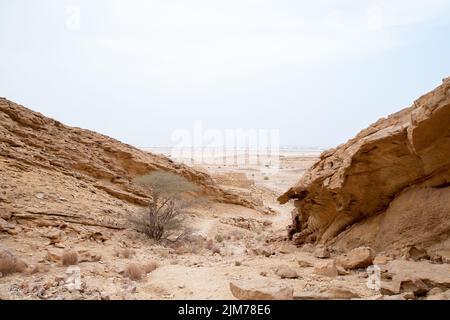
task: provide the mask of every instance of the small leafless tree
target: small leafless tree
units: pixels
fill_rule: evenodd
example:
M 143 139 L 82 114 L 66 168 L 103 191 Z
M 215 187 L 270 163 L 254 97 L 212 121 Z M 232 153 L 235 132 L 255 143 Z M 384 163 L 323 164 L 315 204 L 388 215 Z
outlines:
M 189 195 L 198 190 L 197 186 L 183 177 L 173 173 L 161 171 L 156 171 L 138 178 L 134 181 L 142 186 L 148 189 L 150 193 L 151 199 L 147 208 L 133 220 L 138 230 L 146 234 L 148 237 L 157 241 L 164 240 L 168 240 L 175 232 L 179 232 L 182 226 L 182 215 L 188 212 L 188 208 L 192 206 L 192 200 L 188 200 Z M 186 236 L 190 233 L 190 229 L 186 229 L 174 240 L 177 241 Z

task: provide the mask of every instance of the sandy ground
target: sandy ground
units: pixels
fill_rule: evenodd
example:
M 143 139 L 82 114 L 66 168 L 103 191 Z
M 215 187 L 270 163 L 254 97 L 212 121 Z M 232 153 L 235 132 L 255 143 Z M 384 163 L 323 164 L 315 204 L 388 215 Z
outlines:
M 270 287 L 274 282 L 294 289 L 294 296 L 300 297 L 306 295 L 317 296 L 330 289 L 348 289 L 361 298 L 378 298 L 377 292 L 367 289 L 364 271 L 355 271 L 347 275 L 330 278 L 313 274 L 314 267 L 301 267 L 298 261 L 308 262 L 313 266 L 322 261 L 307 250 L 297 248 L 283 240 L 290 219 L 291 205 L 281 206 L 276 202 L 277 196 L 295 182 L 294 177 L 298 177 L 315 161 L 316 155 L 291 155 L 281 157 L 280 168 L 269 175 L 265 169 L 257 166 L 230 166 L 205 164 L 201 169 L 207 171 L 224 187 L 248 193 L 275 211 L 274 215 L 267 215 L 240 206 L 213 203 L 193 210 L 185 221 L 193 230 L 197 240 L 175 247 L 156 244 L 143 235 L 131 230 L 100 230 L 101 237 L 95 236 L 97 229 L 93 228 L 91 237 L 87 238 L 66 228 L 62 232 L 61 240 L 50 244 L 46 235 L 59 230 L 53 226 L 43 226 L 31 229 L 24 228 L 24 233 L 19 236 L 0 234 L 0 244 L 12 251 L 36 270 L 0 277 L 0 299 L 235 299 L 230 290 L 230 282 L 256 282 L 262 286 Z M 80 269 L 82 289 L 70 291 L 65 285 L 67 268 L 62 266 L 59 257 L 68 248 L 90 257 L 78 263 Z M 131 280 L 124 272 L 129 264 L 144 265 L 155 261 L 160 267 L 137 281 Z M 282 265 L 288 266 L 298 273 L 298 279 L 281 279 L 275 270 Z

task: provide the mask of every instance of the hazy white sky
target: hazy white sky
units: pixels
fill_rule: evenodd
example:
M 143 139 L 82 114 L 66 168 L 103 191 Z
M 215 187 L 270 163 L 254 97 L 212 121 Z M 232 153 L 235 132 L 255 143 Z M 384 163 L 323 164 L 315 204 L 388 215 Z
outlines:
M 0 0 L 0 95 L 68 124 L 94 130 L 138 146 L 171 146 L 171 133 L 177 129 L 191 129 L 195 120 L 201 120 L 205 128 L 279 128 L 282 145 L 333 146 L 343 142 L 377 119 L 409 105 L 419 96 L 440 84 L 442 78 L 450 75 L 450 0 L 384 0 L 380 1 L 342 0 L 297 1 L 291 0 L 162 0 L 158 1 L 140 0 Z

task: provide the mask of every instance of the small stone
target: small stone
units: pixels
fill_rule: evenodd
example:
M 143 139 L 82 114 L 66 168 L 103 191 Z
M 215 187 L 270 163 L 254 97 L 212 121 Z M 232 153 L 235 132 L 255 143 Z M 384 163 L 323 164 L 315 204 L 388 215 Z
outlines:
M 304 268 L 308 268 L 313 267 L 313 264 L 309 262 L 303 260 L 299 260 L 297 261 L 300 267 Z
M 341 256 L 336 259 L 336 263 L 346 269 L 354 269 L 365 268 L 373 264 L 374 254 L 372 249 L 368 247 L 361 247 L 352 250 L 345 255 Z
M 334 287 L 329 289 L 325 292 L 325 295 L 332 299 L 345 300 L 353 299 L 355 298 L 359 298 L 360 296 L 352 291 L 344 288 Z
M 450 263 L 450 250 L 442 250 L 437 252 L 437 256 L 441 258 L 439 259 L 444 263 Z
M 43 238 L 44 237 L 50 239 L 50 244 L 55 244 L 61 241 L 62 235 L 62 231 L 60 230 L 51 230 L 53 231 L 42 233 Z
M 412 293 L 417 296 L 422 296 L 426 295 L 428 291 L 428 287 L 422 280 L 418 279 L 413 279 L 415 280 L 405 281 L 401 283 L 401 292 L 408 292 Z
M 39 192 L 35 194 L 35 196 L 36 198 L 41 200 L 45 198 L 45 194 L 41 192 Z
M 336 264 L 334 260 L 330 260 L 330 261 L 321 262 L 314 267 L 314 274 L 329 277 L 334 277 L 338 276 L 338 271 L 336 267 Z
M 314 257 L 322 259 L 326 259 L 330 257 L 331 256 L 329 251 L 327 247 L 323 246 L 319 246 L 314 252 Z
M 278 250 L 280 253 L 285 254 L 290 254 L 296 252 L 298 250 L 296 246 L 290 243 L 283 243 Z
M 47 253 L 46 257 L 47 261 L 54 262 L 56 263 L 61 261 L 62 259 L 62 252 L 57 252 L 49 250 Z
M 299 277 L 296 271 L 290 267 L 286 265 L 281 265 L 276 269 L 276 273 L 280 278 L 285 279 L 295 279 Z
M 434 288 L 433 288 L 428 292 L 427 296 L 431 296 L 436 295 L 443 293 L 443 290 L 441 288 L 437 287 Z
M 349 275 L 350 273 L 350 272 L 346 270 L 346 269 L 339 265 L 336 265 L 337 271 L 338 271 L 338 275 L 343 276 Z
M 409 248 L 408 249 L 406 253 L 406 259 L 407 259 L 415 261 L 426 260 L 430 258 L 426 250 L 413 246 Z
M 99 262 L 102 258 L 103 257 L 99 254 L 90 252 L 86 250 L 80 250 L 76 253 L 78 253 L 78 261 L 79 263 L 88 262 Z
M 313 253 L 315 249 L 313 245 L 309 243 L 305 244 L 304 244 L 301 249 L 303 252 L 312 253 Z
M 378 255 L 378 257 L 377 255 L 373 261 L 373 264 L 376 265 L 386 265 L 390 260 L 391 259 L 383 255 Z
M 383 300 L 396 300 L 394 301 L 402 300 L 406 300 L 405 295 L 406 294 L 399 294 L 395 295 L 387 295 L 383 296 Z

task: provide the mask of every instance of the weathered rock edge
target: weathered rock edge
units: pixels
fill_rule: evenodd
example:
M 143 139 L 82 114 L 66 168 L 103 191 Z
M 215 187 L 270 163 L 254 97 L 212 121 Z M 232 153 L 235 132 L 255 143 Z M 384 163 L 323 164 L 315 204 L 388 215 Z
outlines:
M 283 204 L 293 199 L 296 209 L 288 235 L 298 243 L 333 243 L 347 250 L 362 245 L 372 245 L 377 251 L 393 247 L 416 244 L 429 246 L 448 241 L 450 232 L 450 78 L 446 78 L 439 87 L 415 101 L 413 105 L 375 123 L 344 144 L 324 152 L 319 159 L 305 174 L 296 185 L 278 198 L 279 202 Z

